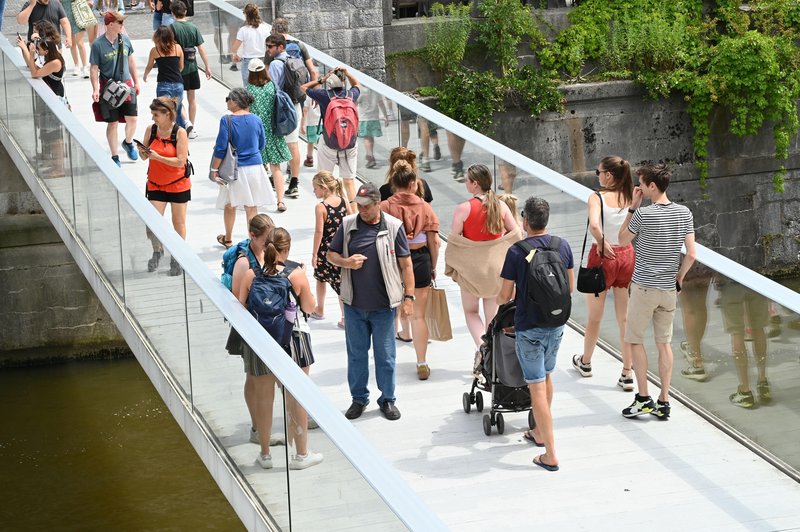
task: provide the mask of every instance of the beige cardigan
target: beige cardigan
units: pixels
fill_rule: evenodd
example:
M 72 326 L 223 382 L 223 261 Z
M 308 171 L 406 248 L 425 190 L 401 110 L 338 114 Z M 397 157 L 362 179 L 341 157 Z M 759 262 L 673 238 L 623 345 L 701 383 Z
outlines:
M 451 234 L 448 238 L 445 254 L 445 274 L 453 279 L 463 290 L 481 298 L 494 298 L 499 293 L 502 282 L 500 275 L 507 251 L 516 242 L 523 239 L 521 229 L 515 229 L 499 239 L 486 241 L 474 241 L 467 239 L 461 235 Z

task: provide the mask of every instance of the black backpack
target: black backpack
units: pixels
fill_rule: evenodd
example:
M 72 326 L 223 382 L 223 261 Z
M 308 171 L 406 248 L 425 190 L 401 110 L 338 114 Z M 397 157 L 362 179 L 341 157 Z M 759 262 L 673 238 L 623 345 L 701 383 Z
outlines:
M 299 44 L 295 41 L 287 41 L 287 59 L 280 59 L 284 64 L 284 75 L 283 86 L 280 88 L 289 95 L 293 103 L 297 103 L 304 104 L 306 97 L 300 87 L 310 81 L 310 75 L 300 52 Z
M 527 282 L 527 298 L 534 309 L 537 320 L 536 325 L 540 327 L 557 327 L 565 324 L 569 319 L 571 312 L 571 295 L 568 275 L 560 254 L 561 238 L 553 235 L 549 246 L 543 249 L 536 248 L 524 239 L 514 244 L 525 252 L 525 259 L 528 263 Z

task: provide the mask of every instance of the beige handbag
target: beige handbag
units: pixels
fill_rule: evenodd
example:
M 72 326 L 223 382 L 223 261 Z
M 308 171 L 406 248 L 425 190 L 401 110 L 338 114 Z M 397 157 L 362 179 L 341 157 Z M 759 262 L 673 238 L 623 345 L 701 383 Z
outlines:
M 72 6 L 73 16 L 78 27 L 82 30 L 97 24 L 98 22 L 91 8 L 88 4 L 87 0 L 72 0 Z
M 452 331 L 446 295 L 443 289 L 436 288 L 435 283 L 433 283 L 430 289 L 425 314 L 425 320 L 428 330 L 430 339 L 438 341 L 447 341 L 453 339 Z

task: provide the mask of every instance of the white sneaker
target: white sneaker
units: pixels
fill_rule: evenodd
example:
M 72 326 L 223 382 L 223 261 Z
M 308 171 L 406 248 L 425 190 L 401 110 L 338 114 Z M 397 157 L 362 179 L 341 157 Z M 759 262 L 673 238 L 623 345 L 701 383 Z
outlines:
M 144 10 L 145 8 L 145 3 L 142 1 L 132 7 L 132 10 Z
M 76 65 L 73 70 L 72 74 L 73 75 L 71 76 L 78 77 L 82 75 L 82 71 L 81 67 Z
M 289 469 L 296 470 L 300 470 L 308 468 L 318 464 L 322 462 L 324 458 L 321 453 L 314 453 L 309 451 L 305 456 L 295 455 L 292 458 L 289 465 Z
M 85 65 L 82 69 L 82 75 L 84 79 L 89 79 L 90 77 L 90 65 Z
M 198 138 L 198 134 L 194 128 L 192 128 L 192 130 L 188 132 L 188 138 L 190 139 L 194 139 Z
M 273 469 L 273 464 L 272 460 L 271 455 L 262 455 L 260 452 L 256 459 L 255 463 L 264 469 Z

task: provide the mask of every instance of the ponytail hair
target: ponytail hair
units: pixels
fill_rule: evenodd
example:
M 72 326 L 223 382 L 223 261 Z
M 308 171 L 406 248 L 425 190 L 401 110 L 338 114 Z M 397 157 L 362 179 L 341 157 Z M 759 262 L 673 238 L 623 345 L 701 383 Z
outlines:
M 410 164 L 404 160 L 399 160 L 391 167 L 391 185 L 394 190 L 407 189 L 410 185 L 416 181 L 417 177 L 416 173 Z M 416 188 L 418 192 L 419 187 Z
M 341 179 L 334 177 L 332 173 L 327 171 L 319 171 L 312 179 L 312 184 L 319 186 L 340 197 L 346 200 L 345 196 L 343 183 Z
M 618 156 L 610 156 L 602 159 L 600 163 L 600 168 L 605 171 L 611 174 L 613 178 L 612 182 L 600 188 L 605 191 L 614 192 L 624 200 L 625 205 L 631 205 L 633 197 L 633 184 L 631 175 L 629 162 Z
M 483 208 L 486 212 L 486 215 L 484 228 L 486 232 L 493 234 L 500 234 L 504 232 L 505 226 L 503 222 L 502 209 L 500 201 L 492 189 L 493 178 L 491 172 L 487 166 L 483 164 L 473 164 L 467 169 L 466 178 L 472 182 L 477 184 L 485 196 L 483 200 Z
M 402 146 L 399 146 L 392 149 L 389 158 L 389 169 L 386 176 L 386 183 L 391 183 L 392 174 L 394 165 L 399 161 L 402 160 L 407 162 L 415 172 L 417 171 L 416 158 L 416 154 L 414 151 Z
M 273 275 L 277 274 L 277 258 L 279 254 L 289 250 L 291 243 L 291 237 L 288 231 L 281 227 L 275 227 L 270 232 L 266 243 L 264 255 L 265 262 L 264 265 L 264 270 L 267 275 Z

